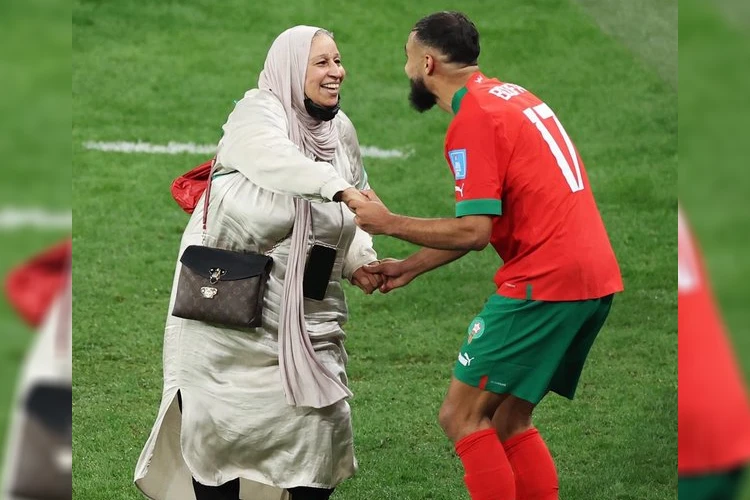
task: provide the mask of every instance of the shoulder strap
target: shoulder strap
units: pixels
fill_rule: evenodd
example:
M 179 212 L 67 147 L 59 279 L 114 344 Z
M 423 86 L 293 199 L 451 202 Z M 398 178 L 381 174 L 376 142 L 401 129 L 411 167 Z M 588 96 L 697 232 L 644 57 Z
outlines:
M 204 239 L 207 231 L 207 217 L 212 180 L 213 175 L 216 168 L 216 155 L 212 160 L 204 198 L 204 205 L 202 227 Z

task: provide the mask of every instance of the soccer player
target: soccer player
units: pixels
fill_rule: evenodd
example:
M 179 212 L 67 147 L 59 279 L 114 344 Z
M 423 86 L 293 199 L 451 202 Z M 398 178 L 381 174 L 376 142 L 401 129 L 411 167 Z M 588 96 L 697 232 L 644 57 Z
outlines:
M 701 262 L 699 253 L 681 210 L 678 217 L 678 445 L 679 500 L 730 500 L 737 497 L 743 474 L 750 460 L 750 406 L 745 388 Z
M 463 463 L 467 488 L 473 500 L 552 500 L 558 498 L 558 478 L 551 454 L 532 421 L 532 411 L 550 390 L 572 400 L 588 353 L 609 312 L 614 294 L 623 290 L 619 268 L 599 213 L 581 159 L 565 129 L 550 107 L 526 89 L 485 76 L 478 68 L 479 35 L 473 23 L 459 12 L 439 12 L 419 20 L 407 38 L 405 71 L 411 82 L 411 104 L 422 113 L 435 105 L 454 115 L 445 139 L 445 155 L 455 178 L 456 218 L 420 219 L 392 214 L 372 192 L 366 193 L 370 201 L 351 202 L 359 226 L 373 234 L 387 234 L 425 247 L 402 262 L 390 260 L 370 267 L 387 277 L 382 293 L 406 284 L 419 275 L 491 243 L 504 262 L 494 278 L 498 288 L 469 326 L 438 420 Z

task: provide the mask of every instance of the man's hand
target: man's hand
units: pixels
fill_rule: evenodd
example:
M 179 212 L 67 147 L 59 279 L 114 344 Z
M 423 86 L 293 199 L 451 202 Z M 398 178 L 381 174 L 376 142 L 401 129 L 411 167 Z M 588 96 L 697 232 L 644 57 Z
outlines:
M 352 274 L 351 283 L 360 288 L 366 294 L 372 294 L 377 289 L 381 288 L 384 284 L 385 278 L 377 273 L 373 273 L 368 267 L 372 265 L 377 265 L 380 261 L 374 261 L 368 265 L 360 267 Z
M 347 204 L 350 209 L 356 214 L 354 221 L 360 228 L 369 233 L 374 235 L 379 234 L 387 234 L 388 230 L 394 223 L 395 216 L 391 213 L 374 192 L 375 191 L 367 190 L 361 192 L 365 200 L 356 199 Z
M 379 287 L 380 293 L 387 293 L 391 290 L 405 286 L 413 280 L 418 274 L 413 270 L 408 268 L 404 260 L 388 259 L 383 259 L 377 263 L 364 266 L 369 272 L 381 275 L 384 281 Z

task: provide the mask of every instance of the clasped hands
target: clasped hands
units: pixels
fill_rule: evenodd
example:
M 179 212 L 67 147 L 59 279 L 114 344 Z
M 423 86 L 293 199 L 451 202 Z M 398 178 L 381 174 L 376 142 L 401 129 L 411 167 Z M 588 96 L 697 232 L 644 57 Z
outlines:
M 404 286 L 416 277 L 404 260 L 390 259 L 390 258 L 373 262 L 360 267 L 352 275 L 351 282 L 369 295 L 378 289 L 381 293 L 386 293 L 396 288 Z M 354 188 L 350 188 L 343 191 L 340 199 L 355 215 L 355 223 L 362 229 L 371 234 L 387 234 L 388 227 L 395 222 L 395 216 L 387 208 L 372 190 L 360 191 Z

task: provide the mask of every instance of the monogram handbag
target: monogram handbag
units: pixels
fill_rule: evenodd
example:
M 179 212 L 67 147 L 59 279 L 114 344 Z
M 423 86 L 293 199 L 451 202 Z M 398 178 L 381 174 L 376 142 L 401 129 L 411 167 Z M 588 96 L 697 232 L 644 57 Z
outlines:
M 264 292 L 272 264 L 272 258 L 258 253 L 240 252 L 199 245 L 191 245 L 186 248 L 180 259 L 182 265 L 178 281 L 175 303 L 173 308 L 172 315 L 183 318 L 236 327 L 257 327 L 261 325 Z M 203 233 L 205 241 L 208 209 L 211 187 L 211 176 L 209 176 L 204 198 Z M 215 157 L 210 170 L 212 176 L 215 167 Z
M 13 498 L 19 498 L 39 500 L 70 500 L 72 492 L 71 446 L 72 440 L 72 391 L 70 386 L 61 386 L 45 384 L 39 384 L 31 388 L 26 398 L 20 430 L 20 445 L 13 459 L 13 474 L 8 479 L 8 488 Z

